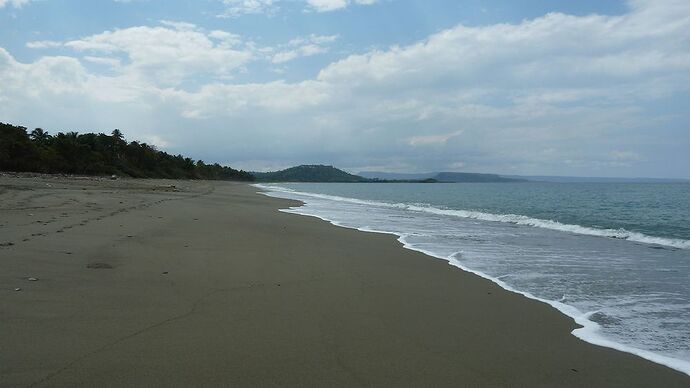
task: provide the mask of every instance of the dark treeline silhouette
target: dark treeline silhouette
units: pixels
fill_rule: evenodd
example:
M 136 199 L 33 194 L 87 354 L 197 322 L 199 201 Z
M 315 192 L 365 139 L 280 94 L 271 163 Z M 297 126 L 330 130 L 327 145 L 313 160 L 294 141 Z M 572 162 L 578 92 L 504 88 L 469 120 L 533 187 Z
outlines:
M 0 171 L 79 174 L 90 175 L 118 175 L 145 178 L 234 180 L 250 181 L 254 179 L 250 173 L 215 164 L 205 164 L 202 160 L 197 161 L 178 155 L 172 155 L 158 150 L 153 146 L 135 141 L 127 142 L 119 130 L 114 130 L 111 135 L 89 133 L 79 134 L 75 132 L 59 133 L 53 136 L 39 127 L 28 133 L 27 128 L 4 123 L 0 123 Z

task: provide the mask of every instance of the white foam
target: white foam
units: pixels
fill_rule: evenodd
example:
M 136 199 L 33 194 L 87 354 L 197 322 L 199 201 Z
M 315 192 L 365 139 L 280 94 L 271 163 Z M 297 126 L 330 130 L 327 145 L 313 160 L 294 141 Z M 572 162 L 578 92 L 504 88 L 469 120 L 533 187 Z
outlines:
M 337 226 L 367 232 L 396 235 L 404 248 L 420 252 L 429 256 L 444 260 L 450 264 L 464 271 L 472 273 L 495 283 L 504 289 L 547 304 L 573 319 L 581 327 L 570 332 L 578 338 L 589 343 L 636 355 L 648 360 L 674 369 L 690 376 L 690 361 L 670 357 L 616 342 L 603 336 L 600 325 L 588 318 L 597 311 L 583 312 L 572 306 L 563 303 L 565 295 L 558 301 L 541 298 L 525 291 L 517 290 L 501 280 L 505 276 L 493 277 L 485 273 L 468 268 L 455 259 L 457 252 L 447 256 L 437 254 L 427 249 L 422 249 L 407 241 L 408 234 L 387 230 L 378 230 L 366 227 L 355 227 L 343 224 L 324 216 L 306 211 L 303 206 L 298 206 L 280 210 L 284 212 L 315 217 Z M 255 187 L 270 191 L 262 193 L 268 196 L 283 198 L 294 199 L 294 195 L 367 205 L 400 208 L 410 210 L 425 211 L 430 213 L 448 215 L 491 221 L 517 223 L 501 219 L 502 215 L 494 215 L 489 213 L 473 212 L 465 212 L 469 214 L 475 214 L 488 215 L 484 218 L 460 215 L 466 211 L 446 210 L 425 206 L 387 203 L 296 191 L 281 187 L 256 184 Z M 545 223 L 553 223 L 561 225 L 598 231 L 604 231 L 604 229 L 595 229 L 574 225 L 560 224 L 552 220 Z M 606 237 L 623 238 L 602 234 L 582 233 L 572 230 L 564 229 L 569 232 Z M 690 241 L 678 240 L 687 244 L 681 248 L 690 249 Z M 524 216 L 513 216 L 543 222 L 544 220 L 531 219 Z M 519 224 L 539 227 L 543 226 L 526 223 Z M 653 244 L 660 244 L 657 242 L 638 241 Z M 447 214 L 458 212 L 460 214 Z M 504 215 L 509 217 L 514 215 Z M 654 237 L 644 236 L 654 239 Z
M 402 209 L 433 214 L 495 222 L 499 222 L 527 226 L 585 235 L 619 239 L 647 244 L 658 245 L 681 249 L 690 249 L 690 240 L 666 238 L 646 235 L 642 233 L 629 231 L 622 229 L 609 229 L 595 228 L 578 225 L 560 223 L 558 221 L 538 219 L 522 215 L 510 214 L 497 214 L 467 210 L 443 209 L 424 204 L 389 203 L 313 193 L 295 191 L 284 187 L 256 184 L 255 187 L 276 192 L 281 192 L 334 201 Z

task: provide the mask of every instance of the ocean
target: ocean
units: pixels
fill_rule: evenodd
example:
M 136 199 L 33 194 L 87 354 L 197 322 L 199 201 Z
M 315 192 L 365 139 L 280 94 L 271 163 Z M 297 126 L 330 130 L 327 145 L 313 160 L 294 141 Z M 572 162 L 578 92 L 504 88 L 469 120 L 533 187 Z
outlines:
M 690 184 L 680 183 L 659 184 L 609 183 L 529 183 L 418 184 L 414 183 L 293 183 L 258 185 L 267 195 L 303 201 L 304 205 L 283 211 L 318 217 L 340 226 L 367 231 L 395 234 L 406 248 L 420 251 L 495 282 L 507 289 L 550 304 L 583 326 L 572 333 L 588 342 L 632 353 L 690 375 Z

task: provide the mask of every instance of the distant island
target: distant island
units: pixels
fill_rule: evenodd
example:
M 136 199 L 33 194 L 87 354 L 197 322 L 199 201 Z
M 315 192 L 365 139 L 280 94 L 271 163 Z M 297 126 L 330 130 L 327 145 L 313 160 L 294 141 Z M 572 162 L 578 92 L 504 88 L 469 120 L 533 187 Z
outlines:
M 444 172 L 429 174 L 404 174 L 374 175 L 374 174 L 366 176 L 351 174 L 329 165 L 301 165 L 274 172 L 253 172 L 255 179 L 262 182 L 328 182 L 351 183 L 490 183 L 521 182 L 525 180 L 503 177 L 493 174 L 464 173 L 452 172 Z
M 525 182 L 525 179 L 510 177 L 506 177 L 495 174 L 455 172 L 441 172 L 419 173 L 398 173 L 376 172 L 360 172 L 359 175 L 370 180 L 401 181 L 432 181 L 442 183 L 498 183 Z
M 127 142 L 121 132 L 116 129 L 110 135 L 91 133 L 80 134 L 76 132 L 58 133 L 54 136 L 39 127 L 28 133 L 26 127 L 0 123 L 0 171 L 73 174 L 90 175 L 113 175 L 140 178 L 194 179 L 253 181 L 254 177 L 247 172 L 216 164 L 207 164 L 200 160 L 196 161 L 181 155 L 171 155 L 145 143 L 135 141 Z
M 689 179 L 655 178 L 635 177 L 631 178 L 617 177 L 588 177 L 558 176 L 512 175 L 483 174 L 469 173 L 454 173 L 439 172 L 417 173 L 396 173 L 372 171 L 364 171 L 357 174 L 360 176 L 368 179 L 379 180 L 418 180 L 433 179 L 442 182 L 531 182 L 554 183 L 690 183 Z

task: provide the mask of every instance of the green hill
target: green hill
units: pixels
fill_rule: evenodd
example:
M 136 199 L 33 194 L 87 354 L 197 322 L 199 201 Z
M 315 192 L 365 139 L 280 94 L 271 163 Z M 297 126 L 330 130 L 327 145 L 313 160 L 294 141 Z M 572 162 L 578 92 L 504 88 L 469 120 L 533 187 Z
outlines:
M 332 166 L 318 165 L 301 165 L 283 170 L 272 172 L 259 173 L 259 172 L 252 173 L 257 181 L 270 182 L 367 182 L 368 180 L 362 177 L 345 172 Z

